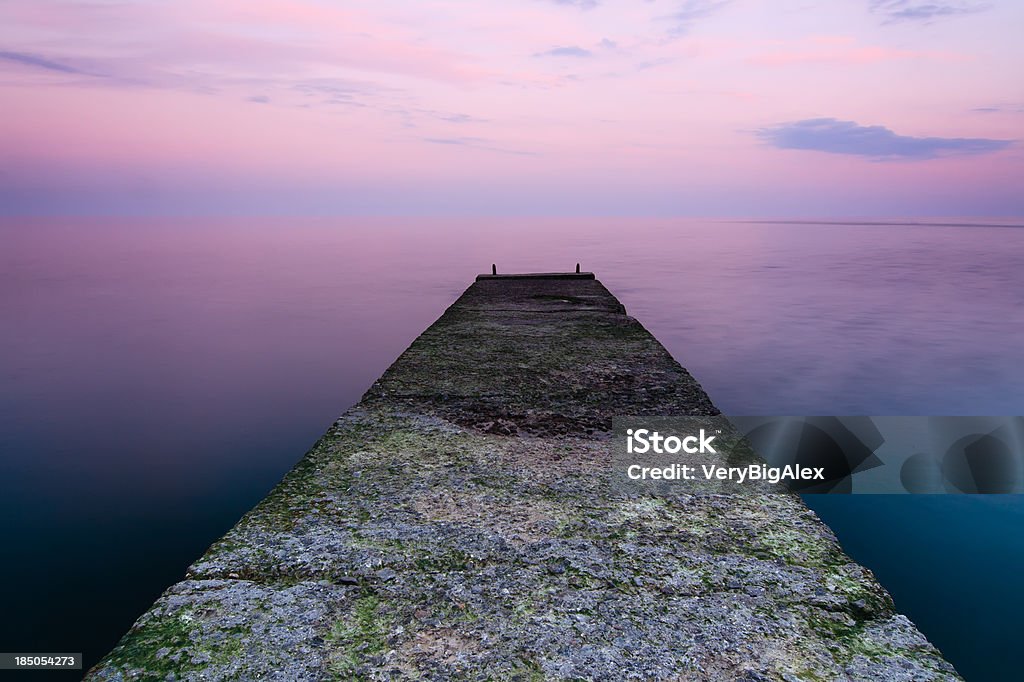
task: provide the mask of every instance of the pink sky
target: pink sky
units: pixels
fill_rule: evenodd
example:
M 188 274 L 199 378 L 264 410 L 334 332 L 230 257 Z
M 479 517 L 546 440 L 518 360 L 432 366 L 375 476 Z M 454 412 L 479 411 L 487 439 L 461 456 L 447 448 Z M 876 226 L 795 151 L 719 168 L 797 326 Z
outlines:
M 7 0 L 0 5 L 0 213 L 194 213 L 565 214 L 771 216 L 1024 215 L 1024 40 L 1024 3 L 1013 1 L 809 0 L 548 0 L 400 1 L 94 0 L 83 2 Z

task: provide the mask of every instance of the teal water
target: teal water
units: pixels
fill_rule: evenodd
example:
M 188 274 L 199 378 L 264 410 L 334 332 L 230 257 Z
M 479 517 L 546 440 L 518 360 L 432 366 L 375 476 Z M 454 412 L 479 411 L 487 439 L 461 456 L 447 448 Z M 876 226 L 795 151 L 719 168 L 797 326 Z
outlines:
M 938 224 L 757 223 L 659 220 L 368 220 L 364 219 L 182 220 L 1 220 L 0 228 L 0 529 L 10 549 L 0 567 L 5 618 L 0 621 L 0 650 L 85 651 L 87 665 L 96 661 L 184 568 L 268 491 L 325 429 L 465 287 L 494 261 L 503 272 L 571 269 L 577 261 L 596 274 L 701 382 L 724 412 L 736 414 L 1002 415 L 1024 413 L 1024 228 L 978 226 L 959 218 Z M 1022 650 L 1014 645 L 1024 599 L 1018 576 L 1024 563 L 1024 501 L 1019 497 L 818 497 L 806 500 L 834 528 L 850 555 L 876 572 L 896 601 L 970 681 L 1020 678 Z
M 1024 594 L 1020 584 L 1024 558 L 1024 505 L 1019 496 L 868 495 L 862 496 L 819 495 L 805 497 L 809 505 L 837 532 L 848 554 L 871 569 L 892 594 L 900 611 L 911 617 L 968 680 L 1018 680 L 1024 667 L 1024 658 L 1019 645 Z

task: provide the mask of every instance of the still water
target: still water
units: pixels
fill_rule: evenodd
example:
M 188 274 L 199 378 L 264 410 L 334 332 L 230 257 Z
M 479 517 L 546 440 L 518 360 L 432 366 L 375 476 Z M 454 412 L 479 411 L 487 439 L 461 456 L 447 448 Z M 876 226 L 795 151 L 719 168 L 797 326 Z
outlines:
M 797 224 L 634 219 L 480 220 L 347 219 L 4 219 L 0 220 L 0 495 L 1 651 L 85 651 L 87 667 L 99 659 L 166 586 L 270 489 L 326 428 L 473 279 L 496 262 L 500 272 L 569 270 L 578 262 L 596 274 L 698 379 L 723 411 L 735 414 L 1024 415 L 1024 228 L 962 224 Z M 1018 679 L 1024 662 L 1017 638 L 1024 605 L 1024 499 L 1017 497 L 816 496 L 807 501 L 834 528 L 851 556 L 874 570 L 896 601 L 970 681 Z

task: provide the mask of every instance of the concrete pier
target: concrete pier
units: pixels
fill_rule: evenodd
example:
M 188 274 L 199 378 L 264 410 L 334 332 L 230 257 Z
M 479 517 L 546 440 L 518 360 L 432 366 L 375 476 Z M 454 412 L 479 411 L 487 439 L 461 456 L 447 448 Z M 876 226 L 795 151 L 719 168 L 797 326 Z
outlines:
M 871 574 L 845 556 L 832 533 L 794 494 L 625 498 L 612 493 L 608 481 L 608 434 L 614 414 L 711 415 L 719 413 L 701 387 L 590 273 L 553 273 L 533 276 L 483 275 L 397 359 L 356 405 L 341 417 L 270 494 L 209 550 L 142 617 L 88 677 L 92 679 L 255 680 L 411 679 L 434 680 L 951 680 L 960 678 L 908 619 L 896 613 L 890 597 Z

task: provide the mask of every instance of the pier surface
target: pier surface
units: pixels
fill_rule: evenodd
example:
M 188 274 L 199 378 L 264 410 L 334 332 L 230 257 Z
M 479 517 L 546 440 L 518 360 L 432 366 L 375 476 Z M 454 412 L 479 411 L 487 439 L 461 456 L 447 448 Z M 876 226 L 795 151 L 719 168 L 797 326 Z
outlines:
M 693 495 L 629 498 L 613 494 L 608 483 L 608 436 L 612 415 L 711 415 L 719 412 L 698 384 L 592 275 L 569 273 L 540 277 L 482 276 L 400 356 L 357 404 L 340 418 L 271 493 L 190 567 L 184 580 L 170 587 L 87 677 L 96 680 L 327 680 L 342 679 L 503 680 L 944 680 L 960 678 L 908 619 L 896 613 L 889 596 L 870 573 L 844 555 L 831 531 L 793 494 Z

